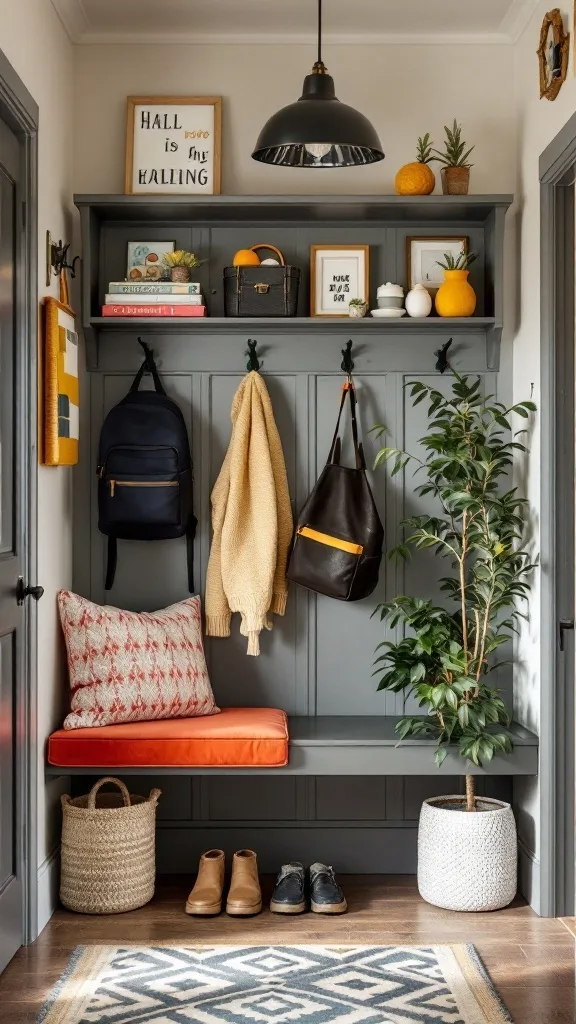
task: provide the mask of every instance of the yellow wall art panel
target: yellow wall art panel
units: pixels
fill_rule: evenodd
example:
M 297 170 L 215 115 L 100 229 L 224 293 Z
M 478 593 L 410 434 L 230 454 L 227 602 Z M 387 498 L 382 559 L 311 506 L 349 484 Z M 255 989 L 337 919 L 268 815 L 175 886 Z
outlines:
M 69 307 L 52 297 L 44 299 L 44 455 L 43 462 L 47 465 L 75 465 L 78 461 L 79 414 L 78 344 L 74 313 Z

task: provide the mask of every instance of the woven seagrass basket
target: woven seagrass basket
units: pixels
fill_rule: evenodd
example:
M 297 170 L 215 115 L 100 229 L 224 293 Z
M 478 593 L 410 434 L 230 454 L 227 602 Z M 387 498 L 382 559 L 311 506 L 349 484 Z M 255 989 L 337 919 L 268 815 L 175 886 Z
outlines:
M 65 907 L 74 911 L 91 914 L 118 913 L 133 910 L 146 904 L 153 897 L 155 882 L 155 824 L 156 806 L 162 791 L 153 788 L 148 798 L 130 794 L 123 782 L 107 776 L 97 782 L 88 795 L 72 799 L 69 795 L 62 795 L 63 825 L 62 830 L 60 898 Z M 112 783 L 120 789 L 120 793 L 98 793 L 104 783 Z

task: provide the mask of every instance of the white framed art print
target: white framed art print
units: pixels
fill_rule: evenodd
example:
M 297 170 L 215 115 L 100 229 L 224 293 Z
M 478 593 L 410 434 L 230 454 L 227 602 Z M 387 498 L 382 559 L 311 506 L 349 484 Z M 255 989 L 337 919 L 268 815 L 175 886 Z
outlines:
M 349 317 L 349 301 L 356 298 L 368 303 L 369 291 L 369 245 L 312 245 L 310 253 L 311 277 L 311 317 Z
M 219 194 L 221 179 L 221 97 L 127 97 L 127 121 L 125 187 L 126 194 Z
M 455 258 L 468 251 L 468 237 L 408 237 L 406 242 L 407 248 L 407 272 L 408 288 L 411 289 L 420 284 L 429 290 L 439 288 L 444 282 L 444 271 L 440 263 L 444 261 L 445 254 L 451 254 Z

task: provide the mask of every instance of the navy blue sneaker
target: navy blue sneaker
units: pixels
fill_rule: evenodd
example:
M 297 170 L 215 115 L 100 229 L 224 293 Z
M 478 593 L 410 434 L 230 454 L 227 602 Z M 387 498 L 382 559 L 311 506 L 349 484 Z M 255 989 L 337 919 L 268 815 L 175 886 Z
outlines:
M 275 913 L 290 914 L 298 914 L 304 912 L 307 908 L 306 894 L 305 890 L 306 884 L 304 866 L 297 862 L 283 865 L 278 875 L 270 904 L 270 910 Z
M 324 914 L 340 914 L 347 911 L 347 903 L 343 893 L 337 882 L 333 868 L 320 863 L 314 863 L 310 868 L 310 886 L 311 908 L 313 912 Z

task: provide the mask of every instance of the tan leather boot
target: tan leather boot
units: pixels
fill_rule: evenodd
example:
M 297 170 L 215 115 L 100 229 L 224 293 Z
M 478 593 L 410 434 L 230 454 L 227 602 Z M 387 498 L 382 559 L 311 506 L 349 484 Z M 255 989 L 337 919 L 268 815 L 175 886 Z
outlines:
M 252 850 L 242 850 L 235 853 L 233 858 L 231 882 L 226 905 L 226 912 L 232 916 L 248 916 L 260 913 L 262 909 L 262 897 L 258 875 L 257 856 Z
M 208 916 L 221 913 L 225 870 L 225 856 L 223 851 L 215 849 L 205 852 L 200 858 L 197 877 L 193 888 L 188 897 L 185 908 L 187 914 Z

